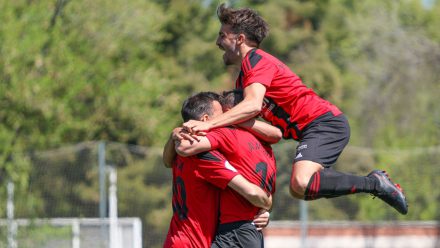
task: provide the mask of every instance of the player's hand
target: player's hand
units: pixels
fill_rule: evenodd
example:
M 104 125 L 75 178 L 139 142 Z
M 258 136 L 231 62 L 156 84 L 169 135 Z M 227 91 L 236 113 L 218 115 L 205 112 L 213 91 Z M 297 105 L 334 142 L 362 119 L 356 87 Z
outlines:
M 206 133 L 202 132 L 198 133 L 197 135 L 189 133 L 189 132 L 185 130 L 181 127 L 178 127 L 174 129 L 172 133 L 172 140 L 179 142 L 183 140 L 187 140 L 191 142 L 192 143 L 195 141 L 200 141 L 200 136 L 206 136 Z
M 208 123 L 210 122 L 205 122 L 199 121 L 191 120 L 189 121 L 184 123 L 182 127 L 183 127 L 183 129 L 192 134 L 196 134 L 201 135 L 204 133 L 208 132 L 212 127 L 212 124 Z
M 269 220 L 270 214 L 267 210 L 263 209 L 262 208 L 259 212 L 254 218 L 253 222 L 257 230 L 259 231 L 266 227 L 269 223 Z
M 181 127 L 175 127 L 177 128 L 173 129 L 171 136 L 171 139 L 174 141 L 180 141 L 184 139 L 184 137 L 182 135 L 183 128 Z

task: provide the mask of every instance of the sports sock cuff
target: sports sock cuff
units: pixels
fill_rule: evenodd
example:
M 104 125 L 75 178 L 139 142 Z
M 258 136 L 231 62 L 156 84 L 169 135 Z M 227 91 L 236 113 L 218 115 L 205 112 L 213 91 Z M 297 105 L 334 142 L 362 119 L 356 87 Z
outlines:
M 320 172 L 318 171 L 319 172 L 315 172 L 310 179 L 304 195 L 304 200 L 313 200 L 317 198 L 319 192 L 320 186 Z

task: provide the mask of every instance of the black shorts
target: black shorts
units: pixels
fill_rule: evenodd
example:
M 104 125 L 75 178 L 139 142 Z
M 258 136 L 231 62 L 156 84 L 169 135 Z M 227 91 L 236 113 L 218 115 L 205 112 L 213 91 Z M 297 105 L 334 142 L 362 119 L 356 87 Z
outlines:
M 350 129 L 348 121 L 344 115 L 342 114 L 335 116 L 330 112 L 328 112 L 313 121 L 302 130 L 300 141 L 296 149 L 296 155 L 294 161 L 295 162 L 303 160 L 309 160 L 320 164 L 325 167 L 329 167 L 335 163 L 342 151 L 348 143 L 350 136 Z
M 264 248 L 264 243 L 263 236 L 262 232 L 256 230 L 256 228 L 251 221 L 238 221 L 224 224 L 220 224 L 215 238 L 213 244 L 212 242 L 211 248 L 251 248 Z

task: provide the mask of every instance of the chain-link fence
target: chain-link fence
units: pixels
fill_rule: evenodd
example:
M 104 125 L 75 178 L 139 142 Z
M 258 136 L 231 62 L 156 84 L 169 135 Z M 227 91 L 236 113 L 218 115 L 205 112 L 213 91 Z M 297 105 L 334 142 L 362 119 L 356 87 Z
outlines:
M 327 221 L 331 220 L 346 221 L 356 220 L 361 222 L 396 221 L 440 220 L 440 182 L 437 177 L 440 173 L 440 148 L 436 147 L 407 150 L 375 150 L 348 146 L 334 167 L 338 170 L 359 175 L 365 175 L 375 168 L 387 170 L 392 178 L 404 188 L 409 202 L 409 214 L 403 216 L 377 198 L 364 194 L 359 194 L 330 199 L 324 199 L 308 202 L 308 221 Z M 99 151 L 100 142 L 86 142 L 47 151 L 40 151 L 18 156 L 25 156 L 29 162 L 27 181 L 15 182 L 14 205 L 14 218 L 32 219 L 69 217 L 98 218 L 103 208 L 102 193 L 100 189 Z M 118 217 L 138 217 L 142 219 L 143 247 L 161 247 L 167 231 L 172 212 L 171 203 L 171 171 L 164 167 L 162 161 L 162 148 L 151 148 L 106 142 L 105 147 L 105 165 L 117 167 L 118 183 L 117 181 Z M 296 144 L 292 142 L 283 142 L 273 146 L 277 159 L 277 186 L 271 220 L 300 220 L 299 202 L 290 196 L 288 188 L 292 162 Z M 37 228 L 32 235 L 44 237 L 39 231 L 55 236 L 64 235 L 65 229 Z M 7 229 L 5 225 L 0 225 L 0 247 L 7 247 Z M 6 200 L 1 200 L 0 218 L 6 218 Z M 2 183 L 0 197 L 7 200 L 6 183 Z M 22 241 L 20 247 L 37 247 L 35 242 L 28 246 Z M 108 217 L 108 206 L 104 205 L 105 213 Z M 104 187 L 108 188 L 107 180 Z

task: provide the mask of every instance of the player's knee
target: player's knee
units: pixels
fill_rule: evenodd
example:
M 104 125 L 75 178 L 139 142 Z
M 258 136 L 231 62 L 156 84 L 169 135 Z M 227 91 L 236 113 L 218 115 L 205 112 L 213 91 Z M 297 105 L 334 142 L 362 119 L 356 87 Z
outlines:
M 294 176 L 291 178 L 290 185 L 290 194 L 294 197 L 299 199 L 303 199 L 304 197 L 305 192 L 307 188 L 310 178 L 303 177 L 299 176 Z
M 305 197 L 299 193 L 297 193 L 297 192 L 291 185 L 290 188 L 290 195 L 294 198 L 298 199 L 302 199 Z

